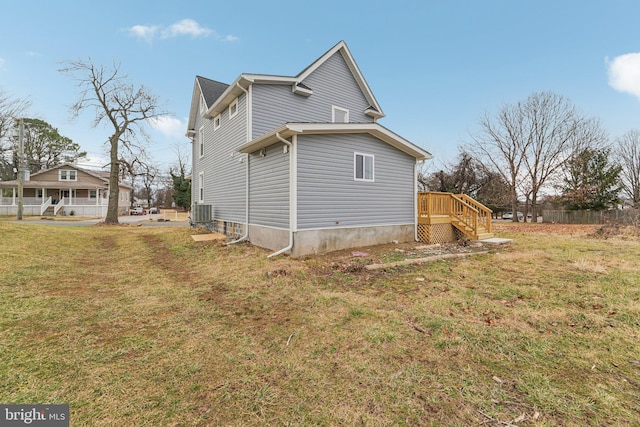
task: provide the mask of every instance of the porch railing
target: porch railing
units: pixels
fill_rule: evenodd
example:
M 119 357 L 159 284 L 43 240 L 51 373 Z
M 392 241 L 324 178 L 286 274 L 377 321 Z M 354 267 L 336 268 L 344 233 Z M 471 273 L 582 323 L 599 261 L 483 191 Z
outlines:
M 62 198 L 54 207 L 54 216 L 58 215 L 58 213 L 65 205 L 64 198 Z
M 443 219 L 448 218 L 448 222 L 466 234 L 475 237 L 481 234 L 491 233 L 491 210 L 468 196 L 463 194 L 455 195 L 453 193 L 437 192 L 420 192 L 418 195 L 418 217 L 432 219 L 438 218 Z
M 51 206 L 52 206 L 52 197 L 50 197 L 41 205 L 40 210 L 40 215 L 44 215 L 45 211 Z

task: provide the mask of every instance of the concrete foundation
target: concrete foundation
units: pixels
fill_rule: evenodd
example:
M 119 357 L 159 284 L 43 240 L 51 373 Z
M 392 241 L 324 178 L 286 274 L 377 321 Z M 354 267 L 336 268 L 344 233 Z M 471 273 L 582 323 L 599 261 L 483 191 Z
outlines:
M 345 249 L 390 243 L 394 241 L 403 242 L 414 241 L 414 224 L 384 226 L 328 229 L 302 230 L 294 233 L 294 245 L 289 254 L 293 256 L 300 256 L 312 254 L 320 254 Z M 282 249 L 289 245 L 289 230 L 276 229 L 254 225 L 249 225 L 249 239 L 252 244 L 275 251 Z
M 288 246 L 289 242 L 289 231 L 287 230 L 273 228 L 250 224 L 248 238 L 251 243 L 257 246 L 275 251 Z
M 291 256 L 297 256 L 326 253 L 339 250 L 390 243 L 394 241 L 402 242 L 415 241 L 414 224 L 407 224 L 405 225 L 397 225 L 370 227 L 347 228 L 308 230 L 303 230 L 299 231 L 294 234 L 294 244 Z

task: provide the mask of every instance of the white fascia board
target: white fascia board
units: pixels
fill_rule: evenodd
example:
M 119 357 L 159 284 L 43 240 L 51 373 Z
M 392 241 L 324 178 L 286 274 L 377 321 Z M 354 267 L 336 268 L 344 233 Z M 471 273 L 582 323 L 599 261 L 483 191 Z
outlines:
M 377 123 L 288 123 L 271 132 L 245 144 L 238 148 L 238 152 L 251 153 L 274 144 L 278 141 L 276 134 L 284 138 L 299 134 L 336 134 L 359 133 L 367 133 L 408 154 L 419 160 L 427 160 L 433 158 L 430 153 L 396 134 Z
M 205 118 L 211 119 L 225 110 L 232 101 L 244 93 L 238 86 L 239 85 L 246 89 L 253 83 L 242 74 L 238 77 L 208 109 L 204 115 Z
M 199 104 L 199 99 L 202 95 L 202 91 L 197 78 L 196 77 L 194 84 L 194 88 L 192 94 L 192 98 L 189 117 L 187 128 L 187 132 L 185 136 L 189 137 L 189 131 L 194 129 L 195 124 L 196 114 Z

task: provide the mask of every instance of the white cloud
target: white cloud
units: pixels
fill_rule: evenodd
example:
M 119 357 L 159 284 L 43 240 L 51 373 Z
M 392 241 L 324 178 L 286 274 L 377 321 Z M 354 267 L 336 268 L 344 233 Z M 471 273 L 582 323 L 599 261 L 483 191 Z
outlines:
M 151 127 L 157 130 L 161 133 L 168 137 L 180 140 L 185 138 L 185 135 L 187 126 L 186 122 L 180 120 L 169 116 L 162 116 L 150 120 Z
M 133 36 L 144 40 L 148 42 L 152 41 L 159 29 L 157 26 L 136 25 L 128 29 L 129 34 Z
M 200 26 L 195 20 L 189 19 L 184 19 L 172 25 L 162 31 L 162 37 L 165 38 L 178 37 L 176 36 L 186 35 L 194 37 L 206 37 L 212 34 L 214 32 L 210 29 L 205 27 Z
M 611 61 L 607 60 L 608 65 L 609 85 L 618 91 L 630 93 L 640 99 L 640 53 L 630 53 L 616 57 Z
M 238 41 L 238 37 L 231 35 L 221 36 L 211 29 L 200 25 L 198 22 L 192 19 L 184 19 L 166 27 L 155 25 L 151 26 L 145 25 L 136 25 L 126 30 L 129 35 L 143 40 L 150 43 L 158 36 L 162 39 L 166 39 L 184 36 L 190 36 L 194 38 L 214 36 L 218 40 L 228 42 Z

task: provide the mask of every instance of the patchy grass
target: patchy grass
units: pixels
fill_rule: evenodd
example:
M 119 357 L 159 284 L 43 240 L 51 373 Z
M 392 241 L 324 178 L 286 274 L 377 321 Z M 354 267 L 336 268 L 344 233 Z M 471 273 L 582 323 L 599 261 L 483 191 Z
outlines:
M 369 258 L 354 258 L 347 252 L 318 257 L 265 259 L 269 252 L 243 244 L 227 247 L 208 242 L 193 242 L 186 227 L 56 227 L 0 222 L 0 343 L 0 403 L 70 403 L 72 425 L 408 425 L 640 425 L 640 244 L 637 239 L 591 238 L 594 228 L 540 226 L 536 224 L 503 225 L 497 230 L 498 236 L 516 239 L 511 245 L 494 249 L 490 254 L 373 272 L 361 268 L 367 261 L 399 258 L 402 253 L 389 248 L 363 248 Z

